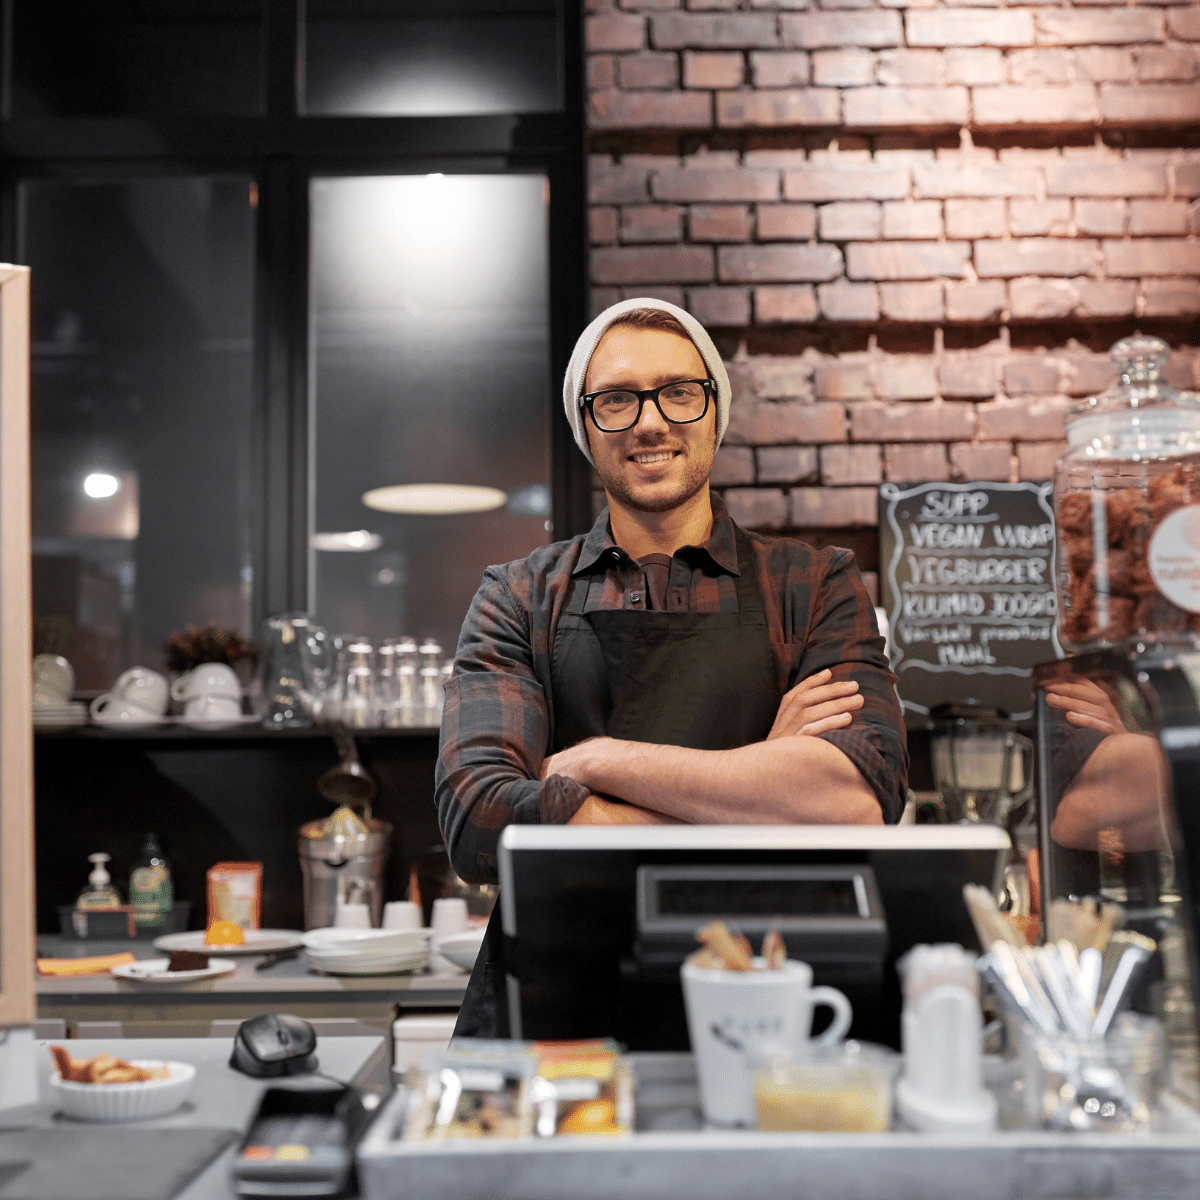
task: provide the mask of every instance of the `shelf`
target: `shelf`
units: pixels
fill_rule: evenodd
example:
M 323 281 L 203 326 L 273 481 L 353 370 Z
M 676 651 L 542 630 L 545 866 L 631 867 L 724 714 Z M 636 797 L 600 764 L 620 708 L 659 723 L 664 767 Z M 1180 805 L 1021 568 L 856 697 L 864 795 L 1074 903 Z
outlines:
M 115 728 L 92 725 L 34 729 L 36 742 L 59 742 L 68 741 L 79 742 L 169 744 L 212 744 L 217 743 L 266 744 L 300 740 L 330 740 L 332 736 L 328 730 L 320 726 L 298 729 L 266 729 L 257 724 L 208 729 L 172 723 L 158 726 L 143 726 L 135 728 Z M 439 726 L 416 727 L 355 729 L 349 731 L 356 741 L 437 738 Z

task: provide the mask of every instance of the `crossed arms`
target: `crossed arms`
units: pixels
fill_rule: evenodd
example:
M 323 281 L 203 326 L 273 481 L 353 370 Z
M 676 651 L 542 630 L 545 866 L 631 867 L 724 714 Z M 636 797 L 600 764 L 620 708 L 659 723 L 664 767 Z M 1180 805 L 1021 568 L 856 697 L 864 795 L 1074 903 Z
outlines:
M 883 823 L 878 799 L 848 755 L 816 735 L 829 730 L 848 727 L 864 701 L 854 680 L 834 681 L 828 668 L 793 687 L 784 697 L 771 732 L 765 741 L 731 750 L 712 751 L 594 738 L 552 756 L 544 761 L 540 777 L 563 775 L 589 788 L 589 795 L 570 822 L 575 824 L 718 823 Z M 614 803 L 595 793 L 621 798 L 626 803 Z M 805 780 L 799 796 L 796 780 Z
M 734 823 L 877 823 L 900 814 L 907 761 L 902 723 L 882 647 L 870 621 L 870 604 L 860 580 L 839 558 L 825 574 L 807 635 L 808 604 L 799 606 L 798 626 L 771 632 L 781 671 L 794 685 L 781 702 L 773 729 L 763 742 L 733 750 L 704 751 L 595 738 L 547 756 L 552 741 L 554 585 L 552 571 L 522 563 L 489 568 L 466 621 L 447 689 L 435 792 L 439 821 L 455 869 L 463 879 L 484 882 L 496 879 L 496 848 L 501 830 L 509 823 L 565 824 L 571 821 Z

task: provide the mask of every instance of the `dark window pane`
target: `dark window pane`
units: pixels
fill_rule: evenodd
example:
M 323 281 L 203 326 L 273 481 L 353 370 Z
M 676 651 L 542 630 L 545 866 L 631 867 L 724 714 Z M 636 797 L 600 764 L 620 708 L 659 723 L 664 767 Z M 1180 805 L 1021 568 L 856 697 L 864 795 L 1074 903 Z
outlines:
M 560 109 L 557 6 L 550 0 L 529 0 L 525 3 L 451 0 L 404 4 L 402 17 L 395 14 L 397 6 L 368 0 L 326 0 L 309 4 L 307 26 L 306 110 L 309 114 L 426 116 L 548 112 Z
M 13 41 L 13 113 L 14 117 L 150 115 L 172 113 L 256 114 L 262 111 L 261 16 L 262 0 L 14 0 Z
M 33 274 L 32 440 L 35 643 L 38 651 L 64 653 L 74 665 L 79 688 L 103 689 L 129 664 L 163 667 L 162 641 L 173 631 L 212 621 L 249 634 L 252 569 L 249 551 L 254 230 L 250 178 L 192 178 L 96 184 L 27 182 L 22 188 L 25 236 L 22 256 Z
M 381 541 L 364 552 L 315 549 L 316 617 L 334 631 L 386 636 L 434 634 L 449 651 L 486 565 L 523 556 L 547 540 L 550 407 L 546 182 L 541 175 L 320 178 L 312 184 L 312 244 L 315 348 L 315 532 L 326 535 L 364 530 Z M 405 484 L 481 485 L 501 490 L 500 508 L 462 515 L 401 515 L 369 509 L 362 500 L 368 489 Z

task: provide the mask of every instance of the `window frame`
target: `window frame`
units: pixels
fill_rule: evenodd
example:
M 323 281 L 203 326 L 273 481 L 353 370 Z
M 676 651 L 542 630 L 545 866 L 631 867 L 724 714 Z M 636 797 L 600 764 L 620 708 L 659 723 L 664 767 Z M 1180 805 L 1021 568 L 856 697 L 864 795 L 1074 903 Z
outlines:
M 551 380 L 562 378 L 575 340 L 588 319 L 585 105 L 582 6 L 567 0 L 557 3 L 563 104 L 557 113 L 446 117 L 314 116 L 303 115 L 304 0 L 262 0 L 265 92 L 264 115 L 11 119 L 13 0 L 3 0 L 0 102 L 0 259 L 21 262 L 23 241 L 19 197 L 21 183 L 41 178 L 71 182 L 203 174 L 247 175 L 257 183 L 254 344 L 251 543 L 254 561 L 253 617 L 256 629 L 268 613 L 311 610 L 313 474 L 308 185 L 313 176 L 543 172 L 550 183 L 549 227 Z M 592 524 L 590 475 L 553 387 L 547 399 L 554 539 L 585 531 Z

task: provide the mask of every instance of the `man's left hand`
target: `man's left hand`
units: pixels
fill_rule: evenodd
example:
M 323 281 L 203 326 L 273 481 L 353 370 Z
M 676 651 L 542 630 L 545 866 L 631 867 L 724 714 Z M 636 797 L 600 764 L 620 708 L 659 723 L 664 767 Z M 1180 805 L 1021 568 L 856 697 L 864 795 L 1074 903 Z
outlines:
M 1081 678 L 1071 681 L 1054 682 L 1046 686 L 1046 699 L 1049 706 L 1064 712 L 1067 721 L 1076 726 L 1095 730 L 1107 736 L 1127 732 L 1122 717 L 1108 691 L 1093 681 Z
M 831 670 L 825 669 L 802 681 L 786 693 L 780 704 L 776 718 L 767 740 L 794 735 L 814 736 L 827 731 L 846 727 L 851 724 L 853 713 L 863 706 L 864 700 L 859 693 L 859 684 L 853 680 L 833 682 Z
M 544 780 L 554 775 L 562 776 L 578 782 L 586 782 L 583 778 L 583 766 L 588 746 L 598 739 L 591 738 L 548 756 L 544 759 L 538 775 L 539 780 Z

